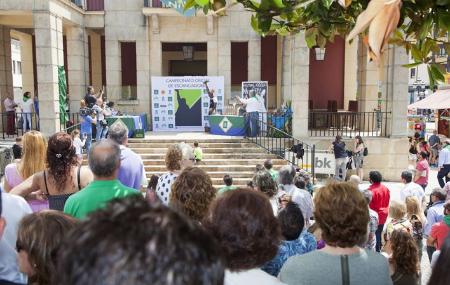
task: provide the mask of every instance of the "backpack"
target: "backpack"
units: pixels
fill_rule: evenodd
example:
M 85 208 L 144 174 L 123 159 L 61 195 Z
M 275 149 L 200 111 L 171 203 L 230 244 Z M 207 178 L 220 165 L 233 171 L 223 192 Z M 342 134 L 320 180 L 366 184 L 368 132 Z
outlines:
M 422 223 L 419 218 L 415 215 L 412 215 L 410 221 L 411 225 L 412 223 L 412 228 L 413 230 L 412 235 L 415 240 L 422 240 L 423 238 L 423 227 Z
M 364 147 L 363 154 L 363 156 L 367 156 L 368 154 L 368 148 L 366 147 Z

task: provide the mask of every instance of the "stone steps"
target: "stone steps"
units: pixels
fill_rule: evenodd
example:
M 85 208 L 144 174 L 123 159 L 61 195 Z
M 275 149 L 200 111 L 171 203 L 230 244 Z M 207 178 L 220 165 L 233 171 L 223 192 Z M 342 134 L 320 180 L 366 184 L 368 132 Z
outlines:
M 204 159 L 195 166 L 210 165 L 250 165 L 255 166 L 262 163 L 261 159 L 250 159 L 232 158 L 224 157 L 221 159 Z M 160 158 L 156 159 L 142 159 L 145 166 L 165 165 L 164 155 Z M 280 159 L 273 159 L 272 161 L 275 168 L 278 168 L 287 164 L 285 161 Z
M 252 143 L 248 143 L 244 142 L 243 143 L 239 142 L 230 143 L 216 142 L 212 143 L 208 142 L 206 143 L 199 143 L 199 145 L 202 149 L 217 148 L 251 148 L 254 146 Z M 146 143 L 129 143 L 129 147 L 134 148 L 132 149 L 151 148 L 167 148 L 167 146 L 171 144 L 169 143 L 153 142 L 150 142 Z M 190 145 L 193 147 L 193 144 Z
M 263 154 L 267 152 L 264 149 L 260 148 L 255 148 L 251 147 L 239 148 L 228 147 L 224 148 L 203 148 L 203 153 L 207 154 L 220 153 L 236 153 L 236 151 L 238 151 L 244 153 Z M 166 153 L 167 148 L 133 148 L 133 146 L 130 146 L 135 152 L 139 154 L 150 153 L 155 153 L 157 154 Z

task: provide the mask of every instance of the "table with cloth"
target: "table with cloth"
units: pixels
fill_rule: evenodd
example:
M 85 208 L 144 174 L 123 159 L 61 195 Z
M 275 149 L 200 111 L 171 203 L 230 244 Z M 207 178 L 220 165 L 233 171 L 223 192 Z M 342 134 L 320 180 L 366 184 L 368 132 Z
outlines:
M 147 114 L 142 114 L 138 115 L 134 115 L 114 116 L 108 117 L 106 118 L 108 125 L 109 126 L 110 126 L 118 120 L 121 120 L 127 127 L 129 131 L 128 135 L 130 138 L 134 136 L 135 132 L 135 130 L 139 129 L 143 129 L 145 131 L 149 130 L 148 129 L 147 118 Z
M 245 118 L 244 116 L 228 115 L 210 115 L 209 118 L 210 133 L 216 135 L 239 136 L 245 136 L 246 129 Z

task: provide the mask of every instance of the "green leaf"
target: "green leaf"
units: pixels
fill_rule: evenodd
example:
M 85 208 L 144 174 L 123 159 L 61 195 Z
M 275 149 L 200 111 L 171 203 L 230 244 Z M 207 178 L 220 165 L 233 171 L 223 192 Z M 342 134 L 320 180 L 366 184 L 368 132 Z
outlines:
M 430 67 L 431 72 L 435 81 L 442 82 L 446 81 L 442 70 L 440 65 L 438 64 L 431 64 Z
M 329 10 L 334 1 L 335 0 L 322 0 L 322 2 L 326 9 Z
M 209 0 L 195 0 L 195 2 L 198 6 L 203 7 L 206 5 L 209 5 Z M 192 0 L 188 0 L 188 2 L 190 1 Z
M 421 51 L 417 46 L 418 45 L 412 45 L 411 48 L 411 54 L 413 58 L 416 62 L 418 61 L 422 61 L 424 60 L 424 56 L 423 58 Z
M 428 15 L 424 21 L 423 22 L 418 34 L 418 39 L 421 40 L 422 40 L 430 34 L 432 29 L 433 19 L 431 15 Z
M 184 6 L 183 12 L 184 10 L 184 12 L 195 6 L 196 2 L 195 0 L 187 0 Z
M 439 15 L 439 24 L 441 29 L 449 31 L 450 29 L 450 13 L 442 13 L 440 14 Z
M 283 8 L 286 6 L 284 5 L 282 0 L 272 0 L 272 5 L 277 8 Z
M 305 40 L 307 44 L 308 48 L 312 48 L 317 45 L 316 40 L 316 38 L 319 33 L 317 28 L 311 28 L 307 30 L 306 29 L 305 36 Z
M 408 68 L 412 68 L 417 66 L 423 63 L 421 62 L 417 62 L 413 63 L 402 65 L 403 67 Z

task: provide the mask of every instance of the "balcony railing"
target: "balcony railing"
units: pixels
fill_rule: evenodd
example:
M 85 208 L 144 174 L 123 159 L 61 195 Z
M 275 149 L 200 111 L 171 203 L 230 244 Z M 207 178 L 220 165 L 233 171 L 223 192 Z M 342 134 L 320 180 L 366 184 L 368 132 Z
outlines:
M 104 11 L 104 0 L 71 0 L 74 4 L 83 9 L 89 11 Z
M 387 137 L 388 135 L 387 127 L 388 123 L 388 118 L 391 113 L 389 112 L 380 112 L 376 111 L 372 112 L 338 112 L 316 111 L 309 111 L 309 126 L 310 136 L 315 137 L 332 137 L 338 135 L 338 134 L 344 137 L 354 137 L 357 135 L 364 137 Z
M 164 4 L 160 1 L 162 0 L 144 0 L 144 7 L 149 8 L 164 8 Z

